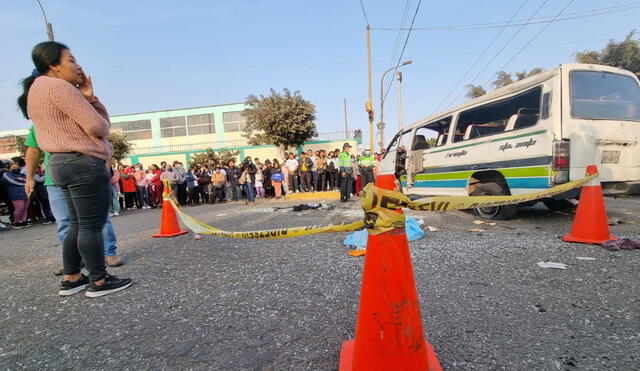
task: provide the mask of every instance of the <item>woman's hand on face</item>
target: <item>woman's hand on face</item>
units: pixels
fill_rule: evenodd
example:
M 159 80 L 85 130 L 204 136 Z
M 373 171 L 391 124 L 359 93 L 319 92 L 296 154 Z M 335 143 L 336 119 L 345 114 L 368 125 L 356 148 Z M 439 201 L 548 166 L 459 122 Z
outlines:
M 86 75 L 84 71 L 82 70 L 81 69 L 82 78 L 82 82 L 79 86 L 78 88 L 81 93 L 86 99 L 91 100 L 94 98 L 93 86 L 92 85 L 91 77 Z

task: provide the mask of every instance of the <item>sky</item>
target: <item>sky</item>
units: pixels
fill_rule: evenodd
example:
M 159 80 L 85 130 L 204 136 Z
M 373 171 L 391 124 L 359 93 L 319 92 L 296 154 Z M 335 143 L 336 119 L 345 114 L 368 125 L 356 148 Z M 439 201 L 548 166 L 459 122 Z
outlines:
M 92 76 L 95 91 L 111 115 L 219 104 L 241 102 L 250 94 L 268 95 L 271 88 L 297 90 L 316 107 L 316 124 L 319 132 L 344 131 L 344 98 L 347 102 L 348 129 L 362 129 L 367 144 L 369 133 L 365 103 L 368 98 L 368 83 L 365 17 L 359 0 L 294 1 L 290 0 L 180 1 L 85 1 L 41 0 L 57 40 L 68 45 L 86 72 Z M 541 67 L 547 69 L 573 62 L 575 52 L 602 49 L 609 40 L 621 41 L 638 23 L 640 1 L 562 0 L 422 0 L 417 11 L 418 0 L 361 0 L 371 27 L 373 103 L 376 123 L 379 119 L 381 74 L 398 63 L 408 32 L 381 28 L 409 27 L 415 14 L 414 29 L 410 34 L 401 59 L 413 61 L 400 69 L 403 73 L 402 89 L 404 126 L 464 101 L 465 85 L 472 83 L 485 85 L 501 69 L 511 72 Z M 29 55 L 33 46 L 47 37 L 42 13 L 36 0 L 3 0 L 0 6 L 0 44 L 3 48 L 0 76 L 0 131 L 27 128 L 31 124 L 20 116 L 15 101 L 21 90 L 19 82 L 34 69 Z M 385 100 L 385 139 L 387 144 L 398 128 L 396 83 L 394 79 Z M 563 9 L 555 23 L 539 22 L 525 26 L 501 27 L 511 19 L 514 25 L 530 21 L 549 21 Z M 460 30 L 448 26 L 490 25 Z M 600 9 L 608 12 L 589 17 L 582 17 Z M 388 72 L 385 89 L 393 75 Z M 624 11 L 609 12 L 625 5 Z

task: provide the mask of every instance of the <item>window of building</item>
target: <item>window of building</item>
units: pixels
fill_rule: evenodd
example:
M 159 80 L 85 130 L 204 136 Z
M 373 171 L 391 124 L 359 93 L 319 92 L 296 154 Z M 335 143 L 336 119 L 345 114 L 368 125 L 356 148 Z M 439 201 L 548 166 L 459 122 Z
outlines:
M 161 137 L 163 138 L 170 137 L 187 136 L 187 129 L 185 116 L 178 116 L 172 117 L 160 118 Z
M 0 153 L 9 153 L 18 152 L 18 150 L 16 146 L 17 141 L 17 137 L 15 136 L 8 136 L 4 137 L 0 137 Z
M 520 129 L 530 127 L 537 123 L 540 115 L 541 99 L 542 87 L 537 87 L 523 93 L 503 100 L 493 102 L 462 112 L 458 118 L 454 135 L 453 142 L 457 142 L 500 133 L 506 131 Z
M 244 130 L 246 124 L 246 120 L 244 116 L 242 111 L 235 111 L 231 112 L 224 112 L 223 115 L 224 132 L 236 132 Z
M 151 122 L 150 120 L 139 120 L 135 121 L 115 122 L 111 124 L 113 129 L 120 129 L 127 139 L 132 140 L 152 139 Z
M 189 135 L 210 134 L 215 133 L 214 114 L 200 114 L 198 115 L 193 115 L 187 116 L 187 120 L 188 130 Z

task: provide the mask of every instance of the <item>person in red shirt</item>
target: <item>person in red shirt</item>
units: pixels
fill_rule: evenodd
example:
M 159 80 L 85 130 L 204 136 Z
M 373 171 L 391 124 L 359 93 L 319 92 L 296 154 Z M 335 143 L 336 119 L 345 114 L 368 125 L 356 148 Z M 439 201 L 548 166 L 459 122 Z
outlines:
M 123 168 L 120 172 L 120 180 L 122 184 L 122 191 L 125 196 L 125 208 L 128 210 L 134 210 L 134 204 L 137 190 L 134 175 L 132 170 L 129 166 L 123 167 Z
M 161 172 L 159 168 L 156 164 L 152 164 L 150 168 L 153 176 L 148 182 L 148 188 L 150 196 L 150 207 L 154 208 L 162 201 L 161 197 L 162 191 L 162 183 L 160 179 Z

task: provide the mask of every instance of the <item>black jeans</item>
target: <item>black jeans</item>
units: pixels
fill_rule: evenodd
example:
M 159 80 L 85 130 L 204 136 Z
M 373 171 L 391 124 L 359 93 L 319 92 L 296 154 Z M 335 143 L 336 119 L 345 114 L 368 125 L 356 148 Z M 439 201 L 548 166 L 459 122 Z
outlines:
M 340 172 L 340 187 L 341 201 L 346 201 L 350 199 L 350 195 L 352 191 L 352 187 L 353 181 L 352 173 L 348 172 L 347 172 L 345 177 L 342 172 Z
M 337 189 L 339 184 L 338 179 L 339 172 L 337 171 L 332 171 L 328 173 L 329 175 L 329 190 Z
M 80 273 L 83 260 L 91 281 L 98 281 L 106 276 L 103 235 L 102 230 L 107 218 L 110 200 L 110 174 L 105 165 L 104 160 L 78 153 L 52 153 L 49 160 L 48 167 L 52 179 L 63 193 L 68 207 L 70 222 L 70 227 L 63 243 L 63 274 L 70 275 Z
M 301 190 L 304 191 L 312 191 L 313 189 L 312 180 L 312 176 L 311 171 L 302 171 L 300 175 L 301 185 Z
M 293 173 L 295 174 L 289 174 L 289 191 L 292 192 L 297 192 L 298 190 L 298 178 L 297 174 Z
M 41 206 L 44 216 L 46 220 L 51 221 L 55 220 L 51 210 L 48 195 L 46 188 L 43 183 L 36 183 L 35 190 L 36 196 Z
M 361 184 L 363 188 L 368 184 L 371 183 L 375 183 L 375 178 L 373 169 L 364 169 L 362 172 L 361 180 Z
M 325 178 L 327 173 L 323 170 L 322 172 L 318 171 L 316 176 L 315 183 L 315 188 L 314 186 L 315 191 L 324 191 L 326 180 Z

